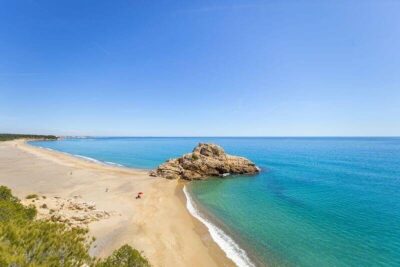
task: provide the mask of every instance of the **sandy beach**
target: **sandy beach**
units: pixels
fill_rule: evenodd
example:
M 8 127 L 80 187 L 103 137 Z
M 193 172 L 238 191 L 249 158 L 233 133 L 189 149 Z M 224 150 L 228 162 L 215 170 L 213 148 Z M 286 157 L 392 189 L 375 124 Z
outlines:
M 124 244 L 128 244 L 143 252 L 153 266 L 234 266 L 233 262 L 228 259 L 223 252 L 211 238 L 205 226 L 190 215 L 185 206 L 185 197 L 182 191 L 183 185 L 175 180 L 168 180 L 149 176 L 147 171 L 104 165 L 84 160 L 65 154 L 31 146 L 23 141 L 0 142 L 0 184 L 10 187 L 17 196 L 22 199 L 27 195 L 35 193 L 49 198 L 53 197 L 70 198 L 78 196 L 86 201 L 95 203 L 97 209 L 109 212 L 112 216 L 89 224 L 90 235 L 96 238 L 91 250 L 92 254 L 100 257 L 107 256 L 115 249 Z M 144 197 L 140 199 L 135 199 L 136 194 L 140 191 L 144 193 Z

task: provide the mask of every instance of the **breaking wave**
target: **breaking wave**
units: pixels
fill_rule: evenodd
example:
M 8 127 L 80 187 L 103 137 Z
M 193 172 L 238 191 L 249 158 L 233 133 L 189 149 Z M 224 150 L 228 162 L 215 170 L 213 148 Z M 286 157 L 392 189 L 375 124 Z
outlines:
M 227 257 L 233 261 L 237 266 L 242 267 L 255 267 L 255 266 L 248 257 L 246 252 L 229 236 L 221 229 L 212 223 L 202 215 L 198 209 L 196 209 L 195 204 L 192 199 L 190 195 L 187 191 L 186 186 L 184 186 L 183 190 L 187 200 L 186 204 L 187 208 L 191 214 L 193 216 L 200 221 L 207 227 L 210 234 L 213 239 L 218 245 L 225 253 Z

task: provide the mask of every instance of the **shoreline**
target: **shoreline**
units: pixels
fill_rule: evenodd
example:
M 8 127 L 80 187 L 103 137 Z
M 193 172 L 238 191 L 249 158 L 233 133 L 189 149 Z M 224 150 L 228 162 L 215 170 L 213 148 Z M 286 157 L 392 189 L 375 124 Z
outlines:
M 213 240 L 224 253 L 226 257 L 232 261 L 236 266 L 243 267 L 254 267 L 256 266 L 250 258 L 246 250 L 243 249 L 238 243 L 207 215 L 202 212 L 197 206 L 198 204 L 189 193 L 188 184 L 186 181 L 181 180 L 178 186 L 183 196 L 182 201 L 185 205 L 188 212 L 207 229 L 209 234 Z M 106 166 L 117 167 L 138 170 L 146 172 L 151 170 L 128 167 L 114 162 L 103 161 L 78 154 L 72 154 L 67 152 L 59 151 L 50 148 L 32 145 L 29 140 L 26 144 L 33 147 L 43 149 L 54 152 L 63 154 L 89 162 Z M 178 191 L 177 194 L 181 194 Z
M 96 240 L 91 249 L 91 254 L 100 257 L 107 256 L 115 249 L 126 243 L 143 252 L 153 266 L 235 266 L 213 239 L 209 233 L 207 227 L 191 215 L 186 208 L 186 198 L 183 191 L 184 183 L 149 176 L 147 171 L 119 166 L 110 163 L 86 159 L 81 159 L 73 155 L 31 145 L 24 140 L 0 142 L 0 183 L 9 187 L 22 199 L 29 193 L 37 193 L 48 196 L 70 197 L 79 194 L 86 200 L 95 202 L 103 210 L 111 211 L 119 215 L 88 224 L 90 236 L 95 236 Z M 135 191 L 145 191 L 145 197 L 140 200 L 134 200 Z
M 256 266 L 252 261 L 245 250 L 240 247 L 237 242 L 220 227 L 207 216 L 197 207 L 197 203 L 190 194 L 188 189 L 186 185 L 182 188 L 187 200 L 186 206 L 191 215 L 201 222 L 206 226 L 209 232 L 213 239 L 218 245 L 225 253 L 227 257 L 233 261 L 237 266 L 242 267 L 254 267 Z

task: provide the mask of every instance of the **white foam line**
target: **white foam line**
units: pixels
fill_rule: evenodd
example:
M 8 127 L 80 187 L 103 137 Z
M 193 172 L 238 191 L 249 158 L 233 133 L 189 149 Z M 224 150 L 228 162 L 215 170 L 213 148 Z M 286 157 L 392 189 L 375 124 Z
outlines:
M 101 164 L 110 165 L 121 167 L 124 167 L 124 165 L 112 162 L 107 161 L 105 162 L 88 157 L 76 154 L 72 154 L 65 152 L 61 151 L 57 151 L 53 149 L 45 147 L 40 146 L 36 146 L 42 149 L 44 149 L 50 151 L 62 153 L 71 156 L 73 156 L 84 159 L 88 161 L 89 161 Z
M 186 186 L 184 186 L 183 190 L 187 200 L 186 204 L 187 208 L 193 217 L 194 217 L 203 223 L 207 227 L 210 234 L 213 239 L 225 253 L 227 257 L 233 261 L 237 266 L 242 267 L 255 267 L 255 266 L 248 257 L 246 252 L 230 237 L 222 230 L 203 217 L 201 213 L 195 208 L 195 205 L 190 195 L 187 191 Z
M 48 150 L 48 151 L 55 151 L 52 149 L 51 148 L 43 147 L 42 146 L 35 146 L 41 149 Z M 33 145 L 34 147 L 35 145 Z M 30 143 L 29 143 L 30 144 Z M 32 145 L 32 144 L 31 144 Z
M 101 161 L 88 157 L 80 155 L 75 154 L 74 156 L 77 157 L 84 159 L 89 161 L 98 163 L 103 164 Z
M 111 162 L 107 162 L 109 161 L 105 162 L 106 163 L 110 165 L 116 165 L 114 166 L 125 167 L 122 165 L 117 163 Z
M 76 154 L 72 156 L 78 157 L 92 162 L 94 162 L 99 164 L 108 165 L 116 166 L 121 167 L 125 167 L 122 165 L 117 163 L 111 162 L 107 162 L 107 161 L 105 162 L 98 160 L 88 157 Z

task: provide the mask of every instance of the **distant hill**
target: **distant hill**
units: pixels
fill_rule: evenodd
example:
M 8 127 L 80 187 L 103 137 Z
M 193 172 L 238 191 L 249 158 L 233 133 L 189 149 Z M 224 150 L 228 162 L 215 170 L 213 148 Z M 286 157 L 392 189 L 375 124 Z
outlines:
M 0 134 L 0 141 L 6 141 L 20 139 L 36 139 L 53 140 L 57 140 L 58 138 L 57 136 L 51 135 L 37 135 L 19 134 Z

